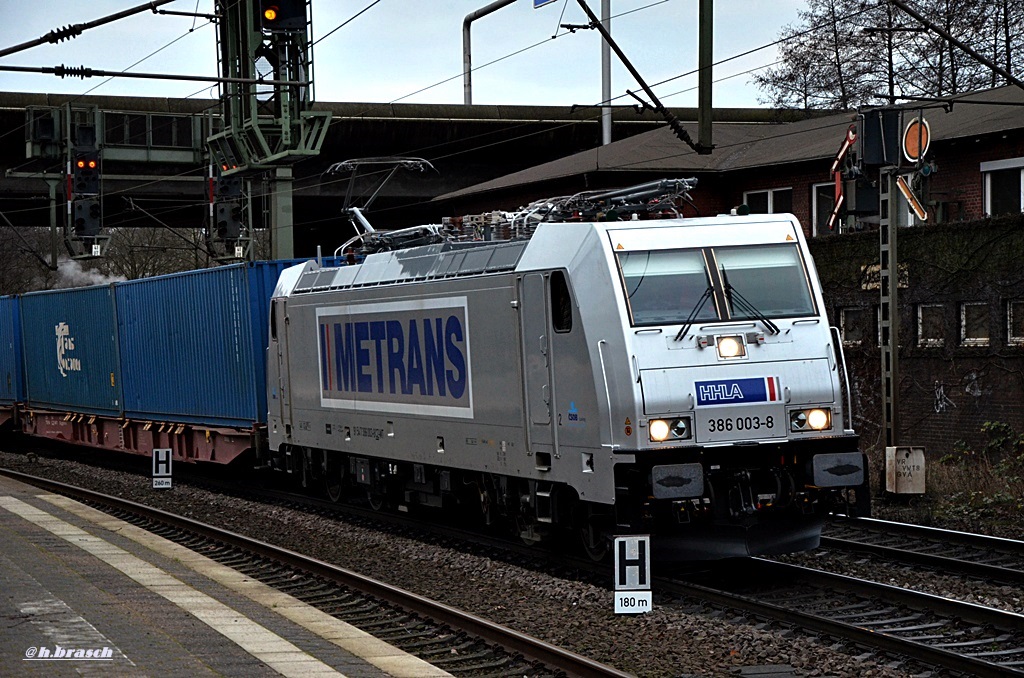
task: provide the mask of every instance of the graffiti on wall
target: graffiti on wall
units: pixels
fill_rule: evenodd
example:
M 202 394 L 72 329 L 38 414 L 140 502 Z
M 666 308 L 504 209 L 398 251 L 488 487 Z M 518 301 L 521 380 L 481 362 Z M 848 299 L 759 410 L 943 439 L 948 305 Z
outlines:
M 934 401 L 934 411 L 941 414 L 947 412 L 949 408 L 956 408 L 956 404 L 945 395 L 945 384 L 939 382 L 935 382 Z

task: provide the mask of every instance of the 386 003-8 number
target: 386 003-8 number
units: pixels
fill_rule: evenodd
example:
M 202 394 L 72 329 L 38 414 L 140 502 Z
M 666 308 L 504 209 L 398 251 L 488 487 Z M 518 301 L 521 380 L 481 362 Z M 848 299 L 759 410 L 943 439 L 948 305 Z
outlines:
M 775 417 L 771 416 L 762 417 L 756 416 L 750 417 L 711 418 L 707 420 L 709 432 L 755 431 L 774 429 Z

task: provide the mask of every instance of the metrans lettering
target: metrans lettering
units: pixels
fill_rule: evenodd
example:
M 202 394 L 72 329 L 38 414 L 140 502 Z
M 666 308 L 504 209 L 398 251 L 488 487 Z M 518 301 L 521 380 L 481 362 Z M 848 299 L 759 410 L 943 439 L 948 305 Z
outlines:
M 326 407 L 346 407 L 355 402 L 374 403 L 379 410 L 468 417 L 472 414 L 471 380 L 469 370 L 469 340 L 465 297 L 454 299 L 431 300 L 323 308 L 317 310 L 321 400 Z

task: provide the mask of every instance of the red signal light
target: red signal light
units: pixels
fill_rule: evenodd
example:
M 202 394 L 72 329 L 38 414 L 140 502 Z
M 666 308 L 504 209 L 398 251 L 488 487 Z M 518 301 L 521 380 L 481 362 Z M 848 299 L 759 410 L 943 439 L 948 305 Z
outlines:
M 89 170 L 90 169 L 95 169 L 97 166 L 97 162 L 94 160 L 90 159 L 88 163 Z
M 85 162 L 82 158 L 77 161 L 77 167 L 82 170 L 85 166 Z

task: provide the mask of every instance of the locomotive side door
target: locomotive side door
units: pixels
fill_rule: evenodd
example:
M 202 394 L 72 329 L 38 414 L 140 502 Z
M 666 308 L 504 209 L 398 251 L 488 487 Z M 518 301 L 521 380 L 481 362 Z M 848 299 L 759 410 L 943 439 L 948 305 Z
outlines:
M 287 369 L 288 357 L 288 337 L 287 304 L 285 300 L 273 299 L 270 314 L 271 318 L 270 341 L 268 360 L 269 407 L 271 422 L 276 418 L 279 423 L 279 434 L 286 437 L 290 434 L 291 410 L 290 389 L 287 380 L 290 373 Z
M 554 398 L 553 359 L 551 351 L 551 334 L 549 304 L 547 290 L 548 276 L 540 273 L 529 273 L 520 278 L 520 317 L 523 346 L 524 399 L 526 406 L 528 446 L 534 456 L 537 468 L 550 467 L 552 453 L 557 451 L 557 441 L 552 414 Z

